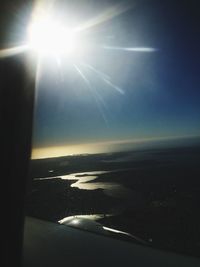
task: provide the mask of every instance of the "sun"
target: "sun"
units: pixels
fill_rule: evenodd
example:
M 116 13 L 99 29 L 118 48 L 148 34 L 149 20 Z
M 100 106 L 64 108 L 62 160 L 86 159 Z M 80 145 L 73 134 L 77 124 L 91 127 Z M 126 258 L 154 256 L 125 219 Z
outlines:
M 48 17 L 38 19 L 32 22 L 28 28 L 28 45 L 30 50 L 34 51 L 40 55 L 51 55 L 55 56 L 64 54 L 69 56 L 76 52 L 78 48 L 78 43 L 79 43 L 77 34 L 75 30 L 68 28 L 61 24 L 58 20 Z

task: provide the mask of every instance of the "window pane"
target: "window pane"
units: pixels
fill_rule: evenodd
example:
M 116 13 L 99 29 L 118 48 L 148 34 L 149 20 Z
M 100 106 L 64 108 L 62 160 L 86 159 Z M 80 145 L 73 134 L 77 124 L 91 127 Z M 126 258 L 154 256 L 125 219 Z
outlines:
M 30 45 L 37 57 L 36 97 L 32 157 L 30 174 L 33 181 L 32 190 L 28 196 L 26 204 L 27 215 L 62 223 L 73 224 L 73 215 L 79 220 L 80 224 L 90 228 L 90 219 L 103 225 L 102 233 L 107 231 L 121 238 L 135 241 L 160 248 L 198 256 L 200 247 L 200 217 L 199 213 L 200 189 L 199 177 L 200 171 L 199 163 L 200 157 L 200 114 L 199 37 L 197 25 L 199 18 L 195 4 L 187 5 L 178 1 L 150 1 L 138 1 L 134 4 L 130 1 L 76 1 L 72 4 L 62 2 L 53 8 L 51 15 L 44 13 L 33 21 L 30 28 Z

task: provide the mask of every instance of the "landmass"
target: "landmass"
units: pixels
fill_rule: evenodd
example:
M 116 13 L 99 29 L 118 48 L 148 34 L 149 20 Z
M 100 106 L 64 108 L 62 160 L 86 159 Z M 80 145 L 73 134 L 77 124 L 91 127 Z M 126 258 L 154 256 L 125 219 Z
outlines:
M 26 204 L 26 214 L 35 217 L 55 222 L 67 216 L 93 214 L 104 214 L 104 217 L 98 221 L 106 226 L 130 233 L 139 237 L 156 247 L 166 249 L 191 255 L 200 256 L 200 212 L 199 208 L 200 198 L 200 146 L 187 147 L 123 152 L 106 154 L 82 155 L 36 160 L 31 160 L 30 177 L 33 180 L 31 190 L 27 191 Z M 95 179 L 86 183 L 96 185 L 97 189 L 91 190 L 81 189 L 73 186 L 77 180 L 90 175 L 89 172 L 105 171 L 102 173 L 98 173 Z M 66 180 L 61 178 L 61 176 L 74 173 L 81 173 L 73 180 Z M 102 184 L 111 186 L 105 187 L 101 188 Z M 107 216 L 107 214 L 112 214 L 112 216 Z

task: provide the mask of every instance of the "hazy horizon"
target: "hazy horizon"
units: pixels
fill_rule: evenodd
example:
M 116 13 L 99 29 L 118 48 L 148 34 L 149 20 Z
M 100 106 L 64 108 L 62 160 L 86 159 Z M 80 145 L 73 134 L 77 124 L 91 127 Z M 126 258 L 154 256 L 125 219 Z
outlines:
M 166 148 L 192 145 L 200 143 L 200 136 L 176 136 L 172 137 L 149 138 L 126 140 L 117 140 L 100 142 L 92 143 L 86 143 L 69 145 L 51 146 L 47 147 L 33 148 L 32 151 L 31 159 L 35 159 L 50 158 L 66 156 L 74 155 L 89 154 L 107 153 L 122 152 L 132 150 L 148 149 L 159 148 Z

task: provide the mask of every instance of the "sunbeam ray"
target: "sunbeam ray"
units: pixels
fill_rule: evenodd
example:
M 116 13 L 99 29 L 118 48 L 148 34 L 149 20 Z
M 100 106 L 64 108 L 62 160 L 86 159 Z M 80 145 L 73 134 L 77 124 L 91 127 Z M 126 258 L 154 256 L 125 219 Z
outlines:
M 74 67 L 82 78 L 89 88 L 91 91 L 92 89 L 92 88 L 89 81 L 85 76 L 83 73 L 76 64 L 73 64 Z
M 104 82 L 113 88 L 121 94 L 125 95 L 123 94 L 125 94 L 124 90 L 117 86 L 113 84 L 110 80 L 104 79 L 103 80 Z
M 40 85 L 42 72 L 42 59 L 39 57 L 38 56 L 36 63 L 35 81 L 35 101 L 37 104 L 38 98 L 39 89 Z
M 108 126 L 108 121 L 100 105 L 99 101 L 102 101 L 101 97 L 100 99 L 97 93 L 95 92 L 97 91 L 94 91 L 88 79 L 87 78 L 76 64 L 73 64 L 74 67 L 79 74 L 82 78 L 86 84 L 93 96 L 95 100 L 99 110 L 103 118 L 103 119 L 107 126 Z
M 91 19 L 82 24 L 76 28 L 76 31 L 81 31 L 86 30 L 93 27 L 103 23 L 114 18 L 115 17 L 121 14 L 134 7 L 134 4 L 125 4 L 119 3 L 115 5 L 108 8 L 103 12 L 94 18 Z
M 24 52 L 28 50 L 28 46 L 26 45 L 21 45 L 23 46 L 18 46 L 10 48 L 1 49 L 0 52 L 0 58 L 3 58 L 13 56 Z
M 118 50 L 132 52 L 153 52 L 157 51 L 157 49 L 150 47 L 123 47 L 107 46 L 103 46 L 104 49 L 113 50 Z
M 124 90 L 119 87 L 115 85 L 111 82 L 111 78 L 107 75 L 96 69 L 92 66 L 84 63 L 85 64 L 81 64 L 87 67 L 100 77 L 105 83 L 113 88 L 121 94 L 125 94 Z
M 98 70 L 92 66 L 88 64 L 84 63 L 81 63 L 81 65 L 85 66 L 96 73 L 96 74 L 102 78 L 109 80 L 111 79 L 111 77 L 104 73 Z
M 62 69 L 61 58 L 57 56 L 56 57 L 56 61 L 58 68 L 59 76 L 61 84 L 63 81 L 64 83 L 64 78 Z

